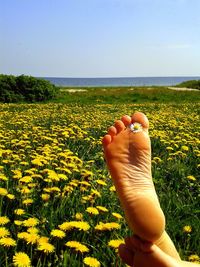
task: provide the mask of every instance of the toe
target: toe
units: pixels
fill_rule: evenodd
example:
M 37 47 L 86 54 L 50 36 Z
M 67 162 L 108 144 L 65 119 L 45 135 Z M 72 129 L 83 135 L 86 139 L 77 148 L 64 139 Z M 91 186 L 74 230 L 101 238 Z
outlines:
M 123 130 L 125 129 L 125 125 L 124 124 L 121 120 L 117 120 L 115 123 L 115 125 L 114 125 L 117 130 L 117 133 L 119 133 Z
M 139 249 L 138 245 L 137 244 L 133 242 L 133 237 L 126 237 L 125 240 L 125 244 L 126 246 L 129 250 L 134 252 Z
M 139 112 L 135 112 L 132 116 L 131 121 L 132 119 L 132 123 L 137 122 L 141 124 L 143 128 L 143 129 L 148 131 L 149 126 L 149 122 L 148 119 L 144 113 Z
M 112 141 L 112 137 L 108 134 L 104 136 L 102 140 L 103 148 L 105 149 Z
M 121 244 L 119 247 L 119 254 L 121 258 L 123 261 L 124 262 L 130 266 L 134 265 L 133 264 L 134 259 L 134 255 L 132 251 L 129 250 L 126 246 L 127 245 Z
M 108 134 L 112 137 L 116 135 L 117 133 L 117 129 L 113 126 L 111 126 L 108 130 Z
M 147 240 L 142 240 L 137 236 L 135 235 L 130 238 L 130 242 L 132 243 L 133 247 L 134 247 L 144 252 L 151 252 L 152 250 L 152 246 L 153 246 L 152 242 L 146 241 Z
M 121 119 L 124 124 L 126 127 L 131 124 L 131 117 L 127 115 L 124 115 Z

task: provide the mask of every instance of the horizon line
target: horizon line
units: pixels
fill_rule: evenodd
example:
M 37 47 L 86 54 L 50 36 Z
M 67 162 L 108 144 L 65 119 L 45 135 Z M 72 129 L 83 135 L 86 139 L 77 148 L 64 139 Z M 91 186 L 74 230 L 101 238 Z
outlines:
M 198 78 L 196 77 L 200 78 L 200 75 L 169 75 L 165 76 L 103 76 L 97 77 L 99 76 L 91 77 L 82 77 L 78 76 L 74 77 L 58 76 L 36 76 L 34 77 L 41 78 L 59 78 L 76 79 L 105 79 L 120 78 L 118 79 L 125 78 L 169 78 L 173 77 L 180 78 L 178 77 L 182 78 L 186 77 L 190 78 L 189 77 L 193 78 L 191 77 Z M 24 75 L 23 73 L 22 75 Z

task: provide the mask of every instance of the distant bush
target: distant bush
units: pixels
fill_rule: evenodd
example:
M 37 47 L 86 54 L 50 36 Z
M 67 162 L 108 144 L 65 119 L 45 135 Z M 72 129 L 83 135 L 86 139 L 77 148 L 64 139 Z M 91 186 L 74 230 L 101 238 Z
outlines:
M 186 81 L 181 83 L 176 86 L 178 87 L 183 87 L 195 89 L 199 89 L 200 91 L 200 80 L 188 80 L 190 81 Z
M 10 103 L 11 102 L 37 102 L 49 100 L 55 97 L 57 93 L 57 89 L 55 85 L 52 84 L 48 81 L 36 78 L 29 76 L 22 75 L 16 77 L 12 75 L 0 75 L 0 102 Z

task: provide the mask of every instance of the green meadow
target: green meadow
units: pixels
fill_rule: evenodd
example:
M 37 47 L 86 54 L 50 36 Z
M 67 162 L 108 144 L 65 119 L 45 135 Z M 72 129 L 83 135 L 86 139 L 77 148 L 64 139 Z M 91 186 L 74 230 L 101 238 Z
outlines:
M 200 101 L 200 95 L 199 91 L 181 91 L 168 89 L 167 87 L 150 86 L 152 87 L 75 87 L 69 88 L 61 87 L 61 88 L 57 97 L 54 101 L 60 103 L 71 103 L 86 104 L 103 103 L 101 104 L 132 103 L 180 103 L 191 102 L 195 103 Z
M 200 91 L 177 91 L 168 89 L 164 87 L 143 87 L 105 88 L 61 88 L 57 98 L 48 103 L 24 104 L 0 104 L 0 266 L 37 267 L 43 267 L 50 266 L 54 267 L 65 266 L 75 267 L 88 266 L 94 267 L 103 266 L 125 266 L 120 260 L 117 250 L 118 245 L 122 243 L 125 236 L 132 234 L 127 225 L 110 176 L 107 170 L 102 151 L 101 140 L 110 125 L 125 114 L 131 114 L 136 111 L 143 111 L 150 120 L 150 134 L 152 146 L 152 174 L 156 189 L 161 205 L 166 217 L 166 229 L 174 242 L 182 258 L 194 262 L 200 262 L 200 135 L 199 115 L 200 111 Z

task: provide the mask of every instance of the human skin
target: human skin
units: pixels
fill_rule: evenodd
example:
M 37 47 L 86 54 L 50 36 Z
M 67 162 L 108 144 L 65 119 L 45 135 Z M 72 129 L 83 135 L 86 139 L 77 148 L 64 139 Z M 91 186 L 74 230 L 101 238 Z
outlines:
M 137 267 L 192 267 L 196 267 L 200 266 L 199 264 L 192 263 L 179 260 L 176 259 L 168 255 L 162 251 L 159 247 L 152 243 L 151 242 L 143 241 L 139 238 L 136 236 L 132 236 L 134 237 L 129 237 L 125 239 L 125 244 L 120 245 L 119 250 L 119 254 L 123 261 L 130 266 Z
M 181 259 L 172 241 L 165 231 L 165 217 L 159 203 L 158 199 L 152 179 L 151 168 L 151 143 L 148 133 L 149 123 L 147 118 L 142 112 L 136 112 L 131 117 L 126 115 L 121 118 L 121 120 L 117 120 L 114 125 L 109 128 L 107 134 L 103 137 L 102 142 L 104 150 L 105 159 L 113 181 L 128 223 L 131 230 L 142 239 L 157 244 L 160 249 L 169 255 L 179 260 Z M 140 131 L 131 132 L 129 125 L 138 122 L 141 126 Z

